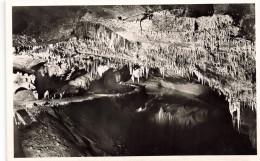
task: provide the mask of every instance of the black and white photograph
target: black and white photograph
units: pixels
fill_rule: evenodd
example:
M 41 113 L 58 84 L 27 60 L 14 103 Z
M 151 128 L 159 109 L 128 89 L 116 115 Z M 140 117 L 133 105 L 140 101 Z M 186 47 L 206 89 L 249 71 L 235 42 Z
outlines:
M 96 157 L 171 156 L 235 156 L 257 156 L 257 131 L 256 62 L 256 3 L 213 3 L 209 2 L 200 4 L 194 3 L 187 4 L 170 2 L 164 4 L 144 3 L 140 4 L 86 5 L 11 5 L 10 19 L 11 23 L 10 52 L 6 53 L 11 56 L 11 67 L 8 93 L 10 93 L 11 102 L 9 122 L 13 133 L 10 144 L 13 158 Z

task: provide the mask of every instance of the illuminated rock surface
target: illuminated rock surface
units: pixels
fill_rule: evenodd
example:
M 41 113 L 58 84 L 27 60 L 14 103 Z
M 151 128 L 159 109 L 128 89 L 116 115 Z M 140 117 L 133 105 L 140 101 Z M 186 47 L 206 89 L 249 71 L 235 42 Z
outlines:
M 65 7 L 59 10 L 55 7 L 43 7 L 41 13 L 34 7 L 14 8 L 14 18 L 21 27 L 13 27 L 13 45 L 14 71 L 19 71 L 37 77 L 34 83 L 33 79 L 23 80 L 25 75 L 14 74 L 15 79 L 14 83 L 15 89 L 24 88 L 30 92 L 30 101 L 36 99 L 42 99 L 44 94 L 48 90 L 52 99 L 60 98 L 93 93 L 122 93 L 131 91 L 132 87 L 126 87 L 118 82 L 138 83 L 146 86 L 147 93 L 157 92 L 161 88 L 169 90 L 178 90 L 185 93 L 197 96 L 203 95 L 208 90 L 201 90 L 204 84 L 228 102 L 228 108 L 233 120 L 234 127 L 242 132 L 250 135 L 250 139 L 254 147 L 256 147 L 256 135 L 255 118 L 246 119 L 252 115 L 245 111 L 249 109 L 256 114 L 256 60 L 254 22 L 254 12 L 253 5 L 238 6 L 241 10 L 241 14 L 237 15 L 233 5 L 209 5 L 208 9 L 198 11 L 199 6 L 186 5 L 180 6 L 122 6 Z M 182 105 L 173 104 L 159 108 L 154 115 L 154 121 L 161 125 L 176 125 L 184 127 L 192 127 L 207 120 L 208 110 L 194 106 L 187 108 Z M 177 84 L 166 80 L 172 78 L 176 78 L 177 75 L 188 80 L 197 80 L 202 86 L 187 83 Z M 20 98 L 22 94 L 17 93 L 14 100 L 17 104 L 27 98 Z M 145 10 L 150 11 L 150 17 L 143 18 Z M 99 150 L 93 150 L 87 155 L 95 155 Z M 51 19 L 49 11 L 57 10 Z M 138 108 L 137 113 L 147 112 L 142 108 Z M 159 77 L 149 82 L 151 76 Z M 112 150 L 113 155 L 117 154 Z M 249 126 L 249 130 L 244 129 Z

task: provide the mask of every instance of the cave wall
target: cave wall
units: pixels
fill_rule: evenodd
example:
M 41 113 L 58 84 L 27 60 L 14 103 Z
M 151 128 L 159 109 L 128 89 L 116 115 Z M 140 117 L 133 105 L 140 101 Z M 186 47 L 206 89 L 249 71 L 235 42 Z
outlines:
M 236 114 L 238 128 L 240 121 L 240 111 L 241 107 L 248 107 L 256 111 L 256 76 L 255 58 L 256 54 L 254 38 L 242 31 L 244 30 L 255 29 L 252 27 L 254 14 L 252 5 L 243 10 L 244 15 L 239 17 L 234 18 L 235 10 L 229 10 L 232 5 L 224 6 L 221 7 L 214 5 L 214 14 L 206 11 L 202 15 L 193 16 L 201 13 L 194 13 L 194 9 L 188 7 L 184 7 L 185 13 L 181 16 L 175 16 L 172 9 L 164 9 L 162 7 L 153 13 L 153 18 L 144 20 L 141 24 L 140 16 L 130 17 L 126 21 L 121 21 L 115 18 L 120 14 L 112 10 L 117 6 L 103 7 L 99 7 L 97 13 L 89 9 L 84 10 L 84 14 L 65 9 L 65 12 L 69 12 L 78 13 L 74 21 L 75 15 L 67 19 L 59 18 L 64 16 L 59 15 L 57 23 L 48 18 L 44 18 L 45 12 L 40 16 L 44 21 L 37 25 L 44 27 L 42 23 L 53 24 L 54 29 L 50 31 L 33 32 L 37 28 L 31 24 L 24 24 L 17 21 L 22 27 L 20 32 L 14 26 L 13 33 L 14 55 L 27 55 L 37 60 L 42 59 L 46 60 L 45 69 L 49 76 L 53 76 L 60 77 L 65 80 L 71 80 L 70 76 L 77 70 L 85 70 L 90 80 L 95 80 L 97 76 L 97 67 L 102 63 L 118 69 L 127 64 L 131 70 L 135 64 L 142 66 L 147 71 L 151 68 L 159 68 L 162 74 L 170 76 L 174 74 L 178 74 L 188 78 L 196 77 L 198 81 L 209 86 L 214 90 L 224 95 L 229 103 L 231 115 Z M 25 8 L 23 12 L 16 8 L 12 9 L 15 17 L 19 13 L 25 16 L 24 12 L 28 12 L 29 8 Z M 250 36 L 241 37 L 241 32 Z M 143 12 L 138 5 L 138 13 Z M 248 27 L 245 25 L 241 26 L 244 23 L 252 25 Z M 108 12 L 110 16 L 101 16 Z M 247 12 L 250 16 L 244 17 Z M 132 10 L 136 10 L 133 6 Z M 32 20 L 35 18 L 28 18 Z

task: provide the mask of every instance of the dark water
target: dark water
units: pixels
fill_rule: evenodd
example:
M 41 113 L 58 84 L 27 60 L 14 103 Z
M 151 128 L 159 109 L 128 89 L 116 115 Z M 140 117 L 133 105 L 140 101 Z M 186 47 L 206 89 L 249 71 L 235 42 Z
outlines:
M 92 145 L 105 152 L 105 155 L 119 155 L 128 156 L 136 155 L 140 156 L 155 155 L 216 155 L 257 154 L 251 144 L 247 135 L 239 134 L 233 127 L 230 113 L 229 113 L 227 104 L 222 100 L 215 99 L 214 102 L 207 104 L 188 96 L 173 91 L 162 95 L 148 95 L 150 96 L 143 95 L 113 98 L 106 98 L 80 103 L 76 103 L 60 108 L 55 109 L 73 130 L 78 135 L 91 141 Z M 146 110 L 135 111 L 140 107 Z M 98 152 L 93 155 L 104 155 Z

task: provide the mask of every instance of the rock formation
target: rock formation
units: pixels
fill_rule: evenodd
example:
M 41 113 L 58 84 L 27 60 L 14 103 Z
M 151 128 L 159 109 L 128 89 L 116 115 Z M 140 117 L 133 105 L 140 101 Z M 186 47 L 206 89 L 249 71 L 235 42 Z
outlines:
M 133 14 L 128 7 L 121 7 L 121 11 L 128 11 L 119 13 L 118 5 L 109 7 L 99 7 L 100 11 L 94 12 L 92 7 L 81 9 L 77 16 L 77 21 L 63 20 L 61 24 L 64 30 L 58 30 L 59 26 L 54 29 L 50 32 L 30 33 L 31 29 L 35 30 L 32 25 L 28 24 L 28 28 L 22 32 L 27 35 L 22 35 L 17 31 L 13 36 L 13 52 L 14 60 L 19 60 L 21 56 L 27 63 L 21 64 L 20 61 L 14 61 L 14 67 L 20 70 L 31 74 L 41 67 L 42 76 L 54 77 L 65 82 L 67 81 L 72 86 L 88 90 L 91 82 L 99 79 L 103 74 L 100 67 L 105 65 L 108 72 L 104 78 L 107 86 L 121 81 L 121 75 L 116 72 L 126 65 L 129 69 L 132 78 L 148 77 L 149 71 L 151 69 L 159 68 L 163 77 L 177 74 L 189 79 L 196 78 L 201 84 L 206 85 L 225 97 L 229 104 L 229 109 L 232 116 L 236 119 L 235 123 L 239 130 L 241 119 L 241 108 L 249 108 L 256 112 L 256 59 L 255 43 L 254 39 L 246 39 L 247 37 L 241 37 L 241 28 L 236 22 L 246 23 L 247 20 L 235 19 L 228 15 L 221 14 L 223 11 L 215 6 L 218 12 L 213 13 L 209 13 L 205 11 L 206 15 L 202 16 L 190 16 L 193 11 L 191 9 L 181 16 L 174 15 L 174 10 L 158 9 L 153 12 L 153 18 L 142 20 L 142 28 L 140 28 L 140 19 L 145 12 L 144 6 L 132 6 L 137 14 Z M 36 78 L 24 78 L 29 80 L 16 83 L 15 86 L 23 87 L 29 90 L 34 90 L 33 81 Z M 138 71 L 133 67 L 137 65 L 141 67 Z M 116 80 L 108 81 L 112 75 Z M 102 16 L 104 11 L 109 16 Z M 54 32 L 52 37 L 47 36 Z M 251 19 L 255 13 L 251 13 Z M 81 14 L 83 9 L 85 14 Z M 121 15 L 121 19 L 116 18 Z M 15 79 L 25 79 L 20 77 Z M 66 26 L 66 22 L 70 27 Z

